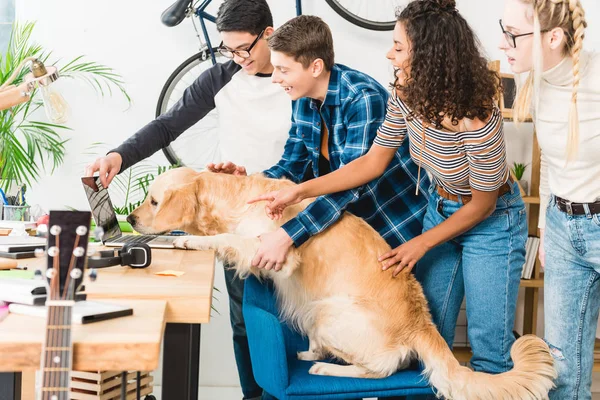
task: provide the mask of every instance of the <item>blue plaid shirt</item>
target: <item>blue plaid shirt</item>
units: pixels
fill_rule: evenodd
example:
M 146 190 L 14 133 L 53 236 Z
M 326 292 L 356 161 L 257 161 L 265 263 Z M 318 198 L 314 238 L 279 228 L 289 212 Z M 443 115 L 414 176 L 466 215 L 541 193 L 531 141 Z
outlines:
M 319 158 L 322 132 L 321 121 L 325 121 L 329 134 L 328 145 L 331 170 L 336 170 L 368 152 L 376 136 L 378 127 L 384 122 L 388 94 L 384 87 L 367 75 L 337 63 L 332 69 L 327 94 L 322 106 L 315 100 L 308 98 L 299 99 L 293 103 L 292 126 L 281 160 L 277 164 L 263 173 L 272 178 L 287 178 L 297 183 L 301 181 L 311 163 L 314 176 L 319 177 Z M 345 210 L 364 219 L 394 248 L 422 233 L 422 221 L 427 203 L 429 182 L 425 173 L 419 184 L 419 195 L 414 194 L 417 183 L 417 167 L 410 157 L 406 140 L 382 176 L 359 188 L 319 197 L 302 212 L 282 226 L 298 247 L 312 236 L 321 232 L 338 220 Z

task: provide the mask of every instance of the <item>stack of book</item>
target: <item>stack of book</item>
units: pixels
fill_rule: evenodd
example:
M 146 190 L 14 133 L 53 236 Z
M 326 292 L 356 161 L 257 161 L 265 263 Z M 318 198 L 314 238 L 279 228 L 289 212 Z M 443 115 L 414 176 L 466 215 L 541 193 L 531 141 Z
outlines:
M 529 236 L 527 240 L 526 247 L 526 259 L 525 263 L 523 267 L 521 279 L 531 279 L 534 271 L 535 264 L 538 258 L 538 254 L 540 242 L 540 238 L 533 236 Z
M 45 281 L 40 279 L 33 279 L 34 275 L 33 271 L 10 270 L 12 271 L 0 271 L 0 321 L 9 313 L 45 317 L 47 312 L 45 305 L 47 294 Z M 119 317 L 133 315 L 133 309 L 129 307 L 110 303 L 86 301 L 86 294 L 81 292 L 86 288 L 82 285 L 75 296 L 76 302 L 73 308 L 72 322 L 78 324 L 85 324 Z
M 8 303 L 15 303 L 31 305 L 41 305 L 45 304 L 46 298 L 46 288 L 45 281 L 40 279 L 33 279 L 34 271 L 11 270 L 12 271 L 3 271 L 0 275 L 0 301 Z M 85 300 L 85 294 L 77 292 L 76 296 L 76 300 Z M 82 284 L 80 292 L 84 289 Z

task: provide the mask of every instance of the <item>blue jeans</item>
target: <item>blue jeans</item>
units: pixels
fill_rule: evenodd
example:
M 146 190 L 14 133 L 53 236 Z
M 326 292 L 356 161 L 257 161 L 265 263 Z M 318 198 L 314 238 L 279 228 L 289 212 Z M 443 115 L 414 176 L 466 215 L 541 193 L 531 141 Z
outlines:
M 229 299 L 230 309 L 230 318 L 233 334 L 233 348 L 242 391 L 245 399 L 250 399 L 262 396 L 262 389 L 256 382 L 254 378 L 250 356 L 248 341 L 244 319 L 242 311 L 242 306 L 244 285 L 244 281 L 239 279 L 235 275 L 235 269 L 225 264 L 225 280 Z
M 550 399 L 569 399 L 578 400 L 591 399 L 591 391 L 594 344 L 600 305 L 600 214 L 571 215 L 558 210 L 554 196 L 548 206 L 544 241 L 545 257 L 544 296 L 545 336 L 551 348 L 558 374 L 555 390 L 550 393 Z
M 474 370 L 490 373 L 502 373 L 512 368 L 510 349 L 515 340 L 513 331 L 518 292 L 522 268 L 525 261 L 525 247 L 527 236 L 526 210 L 517 185 L 513 183 L 510 192 L 498 197 L 494 213 L 464 234 L 429 251 L 417 265 L 415 276 L 423 287 L 436 326 L 450 347 L 454 340 L 456 323 L 463 298 L 466 295 L 466 309 L 468 325 L 468 336 L 473 352 L 471 363 Z M 428 208 L 424 218 L 424 231 L 434 228 L 460 209 L 461 203 L 448 200 L 439 196 L 432 185 Z

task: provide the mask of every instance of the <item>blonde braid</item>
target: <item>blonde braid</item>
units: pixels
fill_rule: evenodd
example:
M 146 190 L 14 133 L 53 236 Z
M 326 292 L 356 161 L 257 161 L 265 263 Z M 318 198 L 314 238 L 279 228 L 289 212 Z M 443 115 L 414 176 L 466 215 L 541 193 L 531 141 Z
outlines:
M 579 122 L 577 102 L 578 90 L 580 83 L 580 63 L 581 53 L 583 46 L 584 32 L 587 25 L 585 18 L 585 14 L 579 0 L 566 0 L 569 4 L 569 8 L 571 15 L 572 26 L 573 30 L 572 45 L 570 49 L 573 62 L 573 73 L 574 77 L 572 98 L 569 116 L 569 131 L 567 145 L 567 161 L 572 160 L 578 152 L 579 136 Z

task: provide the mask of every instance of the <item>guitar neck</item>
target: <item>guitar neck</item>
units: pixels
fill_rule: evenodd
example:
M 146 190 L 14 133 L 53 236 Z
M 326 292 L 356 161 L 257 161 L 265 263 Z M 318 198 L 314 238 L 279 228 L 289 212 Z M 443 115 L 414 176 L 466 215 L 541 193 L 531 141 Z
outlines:
M 42 385 L 41 400 L 69 400 L 70 396 L 70 373 L 72 365 L 72 339 L 71 335 L 72 305 L 48 305 L 47 326 L 44 347 L 44 354 L 42 354 Z
M 42 400 L 70 400 L 70 373 L 72 365 L 72 339 L 71 334 L 72 316 L 75 294 L 83 279 L 90 221 L 90 212 L 62 211 L 51 211 L 49 220 L 46 276 L 48 280 L 47 302 L 47 325 L 42 357 L 42 388 L 38 398 Z

